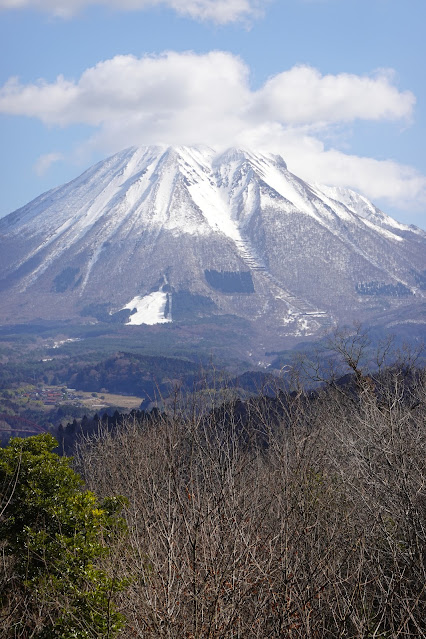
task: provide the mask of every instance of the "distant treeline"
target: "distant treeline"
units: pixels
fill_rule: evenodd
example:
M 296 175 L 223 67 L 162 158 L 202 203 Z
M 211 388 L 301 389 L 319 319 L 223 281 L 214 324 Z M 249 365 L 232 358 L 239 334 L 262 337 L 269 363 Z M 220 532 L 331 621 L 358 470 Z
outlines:
M 83 439 L 103 433 L 114 433 L 125 424 L 130 422 L 133 423 L 143 424 L 147 422 L 154 423 L 162 416 L 158 408 L 154 407 L 151 411 L 133 410 L 128 413 L 122 413 L 117 410 L 110 414 L 106 411 L 100 415 L 96 413 L 91 417 L 84 416 L 80 419 L 75 419 L 65 425 L 60 424 L 58 428 L 52 431 L 59 444 L 57 451 L 59 455 L 74 455 L 76 443 Z
M 21 363 L 11 363 L 0 367 L 0 389 L 4 389 L 15 383 L 40 383 L 56 385 L 63 385 L 83 391 L 98 392 L 102 390 L 114 393 L 122 393 L 139 395 L 153 398 L 167 386 L 166 380 L 174 378 L 185 380 L 189 383 L 197 373 L 200 364 L 187 359 L 156 356 L 148 356 L 122 352 L 118 352 L 113 355 L 105 356 L 93 354 L 92 361 L 87 362 L 80 357 L 57 359 L 50 361 L 25 361 Z

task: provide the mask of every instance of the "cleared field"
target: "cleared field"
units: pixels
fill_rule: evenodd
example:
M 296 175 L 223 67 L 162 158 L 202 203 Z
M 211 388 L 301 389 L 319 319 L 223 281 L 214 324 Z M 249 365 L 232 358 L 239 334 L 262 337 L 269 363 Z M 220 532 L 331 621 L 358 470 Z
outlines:
M 144 400 L 140 397 L 106 393 L 99 393 L 95 396 L 88 392 L 78 391 L 77 395 L 82 405 L 86 406 L 94 410 L 94 411 L 111 406 L 122 408 L 128 410 L 139 408 Z

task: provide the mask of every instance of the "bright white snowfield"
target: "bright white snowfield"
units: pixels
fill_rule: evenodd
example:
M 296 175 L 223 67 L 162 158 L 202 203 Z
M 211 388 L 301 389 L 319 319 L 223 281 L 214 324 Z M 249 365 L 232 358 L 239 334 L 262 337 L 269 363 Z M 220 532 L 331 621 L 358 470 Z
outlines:
M 172 320 L 165 315 L 167 299 L 167 294 L 161 291 L 157 291 L 145 296 L 137 296 L 133 299 L 125 306 L 121 310 L 127 309 L 131 311 L 137 310 L 131 314 L 128 322 L 126 323 L 129 325 L 143 325 L 141 324 L 151 325 L 170 322 Z

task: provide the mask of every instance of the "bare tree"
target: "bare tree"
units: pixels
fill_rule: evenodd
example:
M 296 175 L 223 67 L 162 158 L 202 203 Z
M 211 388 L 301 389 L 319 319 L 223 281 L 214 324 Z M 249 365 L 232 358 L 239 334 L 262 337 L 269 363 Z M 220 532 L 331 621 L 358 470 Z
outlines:
M 425 487 L 425 373 L 401 366 L 369 373 L 363 362 L 365 341 L 360 337 L 339 341 L 339 354 L 354 375 L 341 385 L 335 379 L 309 393 L 298 382 L 290 391 L 280 391 L 274 399 L 258 398 L 240 405 L 234 400 L 217 410 L 205 411 L 175 403 L 173 414 L 141 423 L 130 420 L 114 433 L 104 432 L 81 443 L 75 461 L 90 487 L 102 494 L 124 494 L 129 500 L 126 516 L 130 532 L 128 541 L 113 558 L 119 574 L 130 578 L 130 586 L 121 603 L 129 622 L 123 637 L 182 639 L 349 638 L 401 638 L 425 636 L 425 584 L 426 510 Z

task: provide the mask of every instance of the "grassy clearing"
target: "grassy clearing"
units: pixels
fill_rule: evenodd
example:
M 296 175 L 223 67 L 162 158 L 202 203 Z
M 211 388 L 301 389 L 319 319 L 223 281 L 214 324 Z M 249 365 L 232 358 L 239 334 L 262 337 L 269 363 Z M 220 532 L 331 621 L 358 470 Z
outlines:
M 135 396 L 131 396 L 107 393 L 98 393 L 94 396 L 89 392 L 78 391 L 77 395 L 82 405 L 94 410 L 95 411 L 103 407 L 109 407 L 111 406 L 127 410 L 136 409 L 140 407 L 143 398 Z

